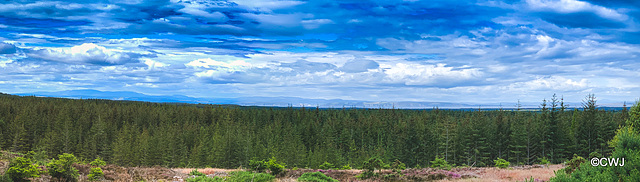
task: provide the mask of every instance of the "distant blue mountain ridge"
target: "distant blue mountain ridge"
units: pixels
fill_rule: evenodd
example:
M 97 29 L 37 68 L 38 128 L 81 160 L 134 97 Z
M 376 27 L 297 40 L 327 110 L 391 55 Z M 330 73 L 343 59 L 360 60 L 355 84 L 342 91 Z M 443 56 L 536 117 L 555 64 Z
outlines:
M 289 107 L 310 107 L 333 108 L 391 108 L 414 109 L 425 109 L 440 108 L 445 109 L 449 108 L 453 109 L 466 108 L 480 109 L 503 108 L 515 108 L 515 103 L 468 103 L 440 102 L 391 101 L 366 101 L 333 99 L 311 99 L 295 97 L 252 97 L 230 98 L 199 98 L 180 95 L 148 95 L 136 92 L 126 91 L 103 91 L 87 89 L 81 90 L 73 90 L 52 92 L 18 93 L 13 95 L 26 96 L 51 97 L 79 99 L 96 99 L 119 100 L 139 101 L 165 103 L 213 104 L 229 104 L 245 106 Z M 521 103 L 522 108 L 539 108 L 539 103 Z M 617 103 L 612 103 L 598 104 L 603 107 L 622 107 L 622 102 Z M 566 103 L 572 108 L 581 106 L 581 103 Z M 628 108 L 633 102 L 627 102 Z

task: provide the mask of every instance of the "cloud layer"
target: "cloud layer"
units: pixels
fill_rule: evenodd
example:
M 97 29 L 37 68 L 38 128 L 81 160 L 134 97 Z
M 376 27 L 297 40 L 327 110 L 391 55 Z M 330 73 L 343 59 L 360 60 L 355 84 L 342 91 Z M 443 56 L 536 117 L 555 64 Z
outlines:
M 103 0 L 92 1 L 75 0 L 71 1 L 17 1 L 0 4 L 0 92 L 16 93 L 87 89 L 110 91 L 133 91 L 148 94 L 164 94 L 214 98 L 231 97 L 275 97 L 288 96 L 315 99 L 341 99 L 375 101 L 513 102 L 518 100 L 536 102 L 555 93 L 562 95 L 568 100 L 579 101 L 588 93 L 594 93 L 606 102 L 633 101 L 640 95 L 640 86 L 634 81 L 640 79 L 640 23 L 640 4 L 626 1 L 529 0 L 515 1 L 322 1 L 271 0 L 263 1 L 241 0 L 215 1 L 145 0 L 130 2 Z

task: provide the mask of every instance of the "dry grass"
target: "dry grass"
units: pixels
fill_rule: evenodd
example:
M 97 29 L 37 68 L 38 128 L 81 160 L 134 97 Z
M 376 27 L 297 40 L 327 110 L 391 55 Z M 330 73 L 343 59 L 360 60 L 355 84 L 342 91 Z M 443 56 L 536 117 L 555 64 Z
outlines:
M 547 167 L 535 168 L 523 168 L 509 169 L 487 168 L 475 168 L 479 174 L 477 178 L 455 179 L 449 179 L 441 180 L 439 181 L 478 182 L 502 182 L 523 181 L 532 177 L 539 180 L 546 181 L 555 176 L 554 172 L 565 167 L 562 165 L 551 165 Z

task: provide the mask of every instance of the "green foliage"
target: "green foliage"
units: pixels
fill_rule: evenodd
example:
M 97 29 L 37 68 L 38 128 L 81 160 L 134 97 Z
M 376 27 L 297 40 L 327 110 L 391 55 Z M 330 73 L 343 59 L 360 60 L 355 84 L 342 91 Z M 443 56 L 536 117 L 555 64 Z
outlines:
M 579 168 L 581 164 L 586 162 L 586 161 L 583 157 L 579 156 L 576 154 L 575 153 L 573 157 L 567 164 L 568 166 L 565 171 L 568 174 L 570 174 L 577 169 L 579 169 Z
M 276 176 L 280 174 L 285 171 L 284 170 L 286 165 L 283 163 L 277 161 L 275 157 L 271 157 L 267 163 L 267 167 L 272 175 Z
M 343 165 L 340 169 L 345 170 L 349 170 L 353 168 L 349 165 L 351 164 L 345 164 L 347 165 Z
M 40 171 L 37 167 L 36 165 L 32 164 L 32 162 L 31 158 L 19 157 L 17 157 L 10 163 L 9 168 L 5 173 L 5 175 L 12 179 L 12 180 L 17 182 L 22 181 L 26 181 L 27 178 L 32 178 L 39 177 Z
M 373 156 L 363 163 L 363 169 L 366 169 L 364 170 L 372 172 L 379 169 L 382 169 L 385 164 L 380 157 L 376 156 Z
M 334 179 L 330 177 L 329 177 L 324 174 L 320 172 L 308 172 L 310 173 L 305 173 L 298 178 L 297 180 L 303 182 L 337 182 L 339 181 Z
M 90 162 L 90 165 L 93 166 L 101 167 L 106 165 L 106 162 L 104 161 L 99 157 L 94 160 L 95 161 Z
M 429 167 L 433 168 L 446 169 L 448 170 L 452 168 L 452 167 L 444 158 L 436 157 L 434 161 L 431 161 L 431 166 Z
M 593 151 L 595 152 L 592 152 L 590 153 L 588 158 L 590 159 L 594 158 L 598 158 L 599 159 L 603 157 L 602 155 L 597 152 Z
M 184 181 L 189 182 L 222 182 L 226 180 L 222 178 L 217 176 L 213 178 L 208 177 L 204 176 L 197 176 L 194 178 L 188 178 Z
M 13 182 L 13 180 L 7 175 L 0 175 L 0 182 Z
M 234 182 L 252 182 L 250 181 L 257 182 L 267 182 L 274 181 L 275 177 L 272 175 L 264 173 L 254 173 L 246 171 L 233 171 L 235 172 L 230 172 L 230 176 L 227 179 L 227 181 Z
M 397 159 L 396 159 L 391 166 L 392 169 L 397 170 L 404 170 L 406 169 L 406 165 Z
M 511 162 L 506 161 L 505 159 L 497 158 L 495 161 L 494 159 L 495 167 L 501 168 L 505 168 L 509 167 L 510 163 Z
M 608 144 L 614 148 L 613 153 L 609 158 L 624 160 L 624 166 L 593 166 L 589 163 L 585 162 L 579 163 L 584 160 L 574 155 L 574 157 L 570 162 L 570 166 L 562 170 L 568 171 L 564 174 L 557 172 L 557 176 L 551 179 L 550 181 L 567 181 L 571 182 L 588 181 L 640 181 L 640 132 L 633 126 L 638 126 L 633 122 L 629 122 L 629 120 L 638 119 L 632 117 L 640 117 L 640 115 L 636 116 L 631 115 L 627 121 L 627 125 L 617 130 L 615 137 Z M 631 110 L 637 109 L 640 106 L 636 103 Z M 580 167 L 575 167 L 576 163 Z M 597 155 L 595 153 L 592 157 Z
M 77 158 L 73 155 L 71 154 L 65 153 L 60 155 L 59 155 L 57 160 L 54 160 L 47 164 L 47 170 L 49 174 L 50 175 L 54 178 L 58 178 L 59 180 L 70 181 L 75 181 L 79 175 L 77 169 L 72 166 L 73 164 L 77 162 Z
M 196 169 L 192 170 L 189 174 L 189 175 L 200 176 L 207 176 L 205 174 L 200 172 Z
M 334 165 L 330 163 L 325 161 L 322 165 L 319 166 L 320 169 L 326 169 L 324 170 L 329 169 L 333 169 L 334 167 Z
M 95 167 L 90 169 L 90 172 L 87 177 L 91 181 L 98 181 L 104 178 L 104 174 L 101 168 L 99 167 Z
M 379 156 L 373 156 L 363 163 L 363 169 L 364 169 L 361 174 L 357 175 L 356 177 L 360 179 L 366 179 L 374 177 L 379 176 L 376 172 L 375 174 L 375 170 L 379 170 L 383 168 L 386 165 Z
M 626 125 L 634 127 L 640 127 L 640 107 L 638 106 L 640 103 L 640 101 L 639 101 L 635 103 L 633 107 L 632 106 L 628 112 L 629 117 L 625 122 Z
M 539 181 L 532 177 L 529 178 L 524 178 L 526 179 L 522 182 L 537 182 Z
M 35 150 L 33 163 L 46 164 L 36 155 L 40 153 L 55 157 L 63 153 L 73 154 L 80 159 L 94 159 L 99 156 L 108 163 L 129 166 L 203 167 L 214 164 L 218 168 L 235 168 L 242 166 L 258 171 L 268 171 L 267 166 L 249 166 L 250 159 L 267 159 L 272 156 L 290 166 L 305 166 L 318 167 L 326 161 L 340 167 L 345 164 L 355 164 L 356 169 L 372 155 L 378 155 L 384 161 L 399 159 L 409 166 L 430 166 L 429 159 L 444 157 L 449 165 L 485 166 L 493 164 L 493 159 L 500 157 L 514 164 L 534 164 L 538 157 L 545 157 L 552 163 L 571 158 L 574 153 L 584 157 L 595 151 L 606 156 L 614 153 L 607 144 L 615 135 L 615 129 L 619 125 L 638 123 L 640 116 L 638 106 L 626 111 L 605 111 L 598 108 L 593 95 L 585 98 L 585 107 L 575 110 L 565 110 L 554 96 L 547 104 L 544 111 L 527 111 L 489 110 L 465 111 L 435 109 L 422 111 L 390 109 L 328 109 L 245 107 L 222 105 L 163 104 L 157 103 L 24 97 L 5 95 L 0 95 L 0 148 L 20 152 Z M 392 161 L 378 169 L 392 166 Z
M 264 160 L 250 160 L 249 163 L 249 168 L 252 170 L 259 172 L 263 172 L 267 169 L 268 165 Z
M 544 165 L 548 165 L 552 163 L 545 157 L 541 157 L 543 158 L 538 158 L 538 162 L 539 160 L 538 164 Z

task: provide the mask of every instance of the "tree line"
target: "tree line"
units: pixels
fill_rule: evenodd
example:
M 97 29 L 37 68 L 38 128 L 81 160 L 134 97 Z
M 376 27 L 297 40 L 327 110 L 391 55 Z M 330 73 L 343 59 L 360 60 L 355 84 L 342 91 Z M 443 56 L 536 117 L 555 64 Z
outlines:
M 449 164 L 475 166 L 490 166 L 496 158 L 506 159 L 513 164 L 532 164 L 544 161 L 559 163 L 571 158 L 575 154 L 586 157 L 593 151 L 608 156 L 613 150 L 606 144 L 615 136 L 615 131 L 628 117 L 627 110 L 617 111 L 605 111 L 597 107 L 596 99 L 592 94 L 586 97 L 581 108 L 567 109 L 562 100 L 554 95 L 550 100 L 544 100 L 537 111 L 501 110 L 481 110 L 471 111 L 449 110 L 350 109 L 287 108 L 247 107 L 228 105 L 202 105 L 117 101 L 90 99 L 86 100 L 0 95 L 0 150 L 7 150 L 16 152 L 43 151 L 50 157 L 65 153 L 73 154 L 82 160 L 91 161 L 99 157 L 110 163 L 127 166 L 205 167 L 232 168 L 249 165 L 249 161 L 275 158 L 290 167 L 302 167 L 317 168 L 326 162 L 339 166 L 350 165 L 360 169 L 363 161 L 376 156 L 387 162 L 398 160 L 410 167 L 428 166 L 435 157 L 444 158 Z

